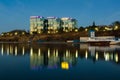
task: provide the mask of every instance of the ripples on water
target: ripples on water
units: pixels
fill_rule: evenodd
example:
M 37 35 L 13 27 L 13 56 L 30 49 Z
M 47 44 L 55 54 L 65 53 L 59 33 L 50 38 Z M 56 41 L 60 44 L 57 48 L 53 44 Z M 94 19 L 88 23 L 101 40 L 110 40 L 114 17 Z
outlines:
M 1 65 L 0 72 L 0 80 L 5 78 L 6 79 L 25 79 L 32 79 L 51 80 L 65 79 L 70 80 L 82 80 L 80 79 L 86 80 L 84 79 L 101 80 L 107 79 L 116 80 L 120 80 L 120 75 L 119 77 L 120 71 L 120 47 L 119 45 L 101 46 L 90 46 L 86 44 L 14 44 L 10 43 L 9 45 L 8 43 L 2 44 L 1 42 L 0 47 L 0 67 Z

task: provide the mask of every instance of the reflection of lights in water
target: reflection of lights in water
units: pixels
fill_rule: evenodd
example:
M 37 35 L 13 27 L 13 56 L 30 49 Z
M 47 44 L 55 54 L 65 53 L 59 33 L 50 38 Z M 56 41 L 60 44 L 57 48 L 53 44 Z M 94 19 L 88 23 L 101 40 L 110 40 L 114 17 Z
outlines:
M 17 46 L 15 46 L 15 56 L 17 56 Z
M 25 52 L 25 49 L 23 45 L 22 49 L 22 53 L 24 56 Z
M 7 55 L 9 55 L 9 47 L 7 47 Z
M 2 56 L 4 52 L 3 44 L 2 43 L 1 54 Z
M 55 56 L 55 48 L 53 51 L 53 56 Z
M 30 51 L 30 56 L 33 56 L 33 48 L 31 48 Z
M 50 57 L 50 49 L 48 47 L 48 57 Z
M 61 68 L 64 69 L 68 70 L 69 68 L 69 63 L 67 62 L 62 62 L 61 64 Z
M 56 49 L 56 57 L 58 57 L 58 49 Z
M 96 60 L 98 60 L 98 52 L 96 52 Z
M 10 53 L 13 54 L 13 48 L 10 44 Z
M 40 56 L 41 55 L 41 51 L 39 47 L 38 52 L 38 56 Z
M 118 58 L 119 58 L 117 53 L 116 55 L 115 53 L 115 61 L 118 62 Z
M 109 61 L 109 55 L 110 57 L 109 53 L 104 53 L 105 61 Z
M 88 57 L 88 51 L 86 49 L 85 56 L 86 60 Z
M 69 53 L 67 49 L 66 51 L 66 56 L 67 58 Z
M 112 61 L 113 59 L 113 54 L 110 54 L 110 57 Z
M 78 56 L 78 50 L 76 50 L 76 59 Z

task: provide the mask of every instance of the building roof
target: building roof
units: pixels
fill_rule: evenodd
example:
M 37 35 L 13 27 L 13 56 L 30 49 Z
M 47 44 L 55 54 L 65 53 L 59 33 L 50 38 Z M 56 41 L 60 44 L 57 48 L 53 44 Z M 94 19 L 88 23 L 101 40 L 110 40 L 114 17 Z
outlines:
M 30 16 L 30 18 L 45 18 L 42 16 Z
M 55 16 L 51 17 L 47 17 L 47 19 L 57 19 L 59 17 L 53 17 Z
M 65 17 L 61 18 L 61 20 L 71 20 L 73 18 L 68 17 Z

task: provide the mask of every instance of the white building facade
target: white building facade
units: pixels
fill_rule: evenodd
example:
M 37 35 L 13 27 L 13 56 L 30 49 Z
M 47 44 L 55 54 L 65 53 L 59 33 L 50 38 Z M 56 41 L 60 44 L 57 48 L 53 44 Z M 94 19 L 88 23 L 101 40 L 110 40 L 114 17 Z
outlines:
M 60 25 L 60 21 L 61 23 L 60 18 L 54 17 L 47 17 L 48 23 L 48 33 L 57 33 L 61 26 Z
M 31 16 L 30 19 L 30 34 L 36 33 L 40 33 L 39 34 L 43 32 L 44 28 L 44 22 L 45 18 L 40 16 Z
M 57 33 L 60 31 L 58 30 L 62 28 L 63 32 L 68 32 L 73 31 L 76 27 L 77 29 L 77 20 L 72 18 L 66 17 L 62 18 L 54 17 L 49 17 L 45 18 L 41 16 L 31 16 L 30 19 L 30 34 L 36 33 L 39 34 L 44 33 L 46 31 L 48 33 Z
M 61 18 L 62 22 L 63 31 L 65 32 L 69 32 L 75 29 L 76 27 L 77 29 L 77 21 L 78 20 L 67 17 L 63 17 L 65 18 Z

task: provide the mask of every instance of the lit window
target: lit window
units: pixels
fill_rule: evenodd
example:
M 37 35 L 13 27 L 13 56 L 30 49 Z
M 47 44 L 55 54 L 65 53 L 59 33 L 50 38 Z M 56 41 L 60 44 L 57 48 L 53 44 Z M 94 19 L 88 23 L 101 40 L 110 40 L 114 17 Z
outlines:
M 68 32 L 68 30 L 65 30 L 65 32 Z
M 50 33 L 50 31 L 47 32 Z
M 42 32 L 39 31 L 38 33 L 40 34 Z

